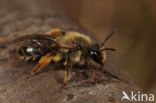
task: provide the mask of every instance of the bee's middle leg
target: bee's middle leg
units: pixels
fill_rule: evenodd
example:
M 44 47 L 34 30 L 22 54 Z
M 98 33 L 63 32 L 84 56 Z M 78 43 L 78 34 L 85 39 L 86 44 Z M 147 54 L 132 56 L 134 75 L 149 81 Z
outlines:
M 68 84 L 68 80 L 70 73 L 70 72 L 72 68 L 72 64 L 70 63 L 69 67 L 68 65 L 65 71 L 64 84 L 67 85 Z

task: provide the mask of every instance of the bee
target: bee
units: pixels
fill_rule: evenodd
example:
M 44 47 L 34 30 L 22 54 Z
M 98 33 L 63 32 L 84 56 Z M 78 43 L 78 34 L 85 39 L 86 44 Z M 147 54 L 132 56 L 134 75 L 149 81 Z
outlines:
M 21 59 L 30 62 L 38 62 L 38 64 L 32 69 L 31 74 L 32 76 L 39 72 L 42 69 L 52 62 L 57 63 L 63 64 L 65 68 L 65 72 L 64 83 L 68 85 L 68 80 L 69 74 L 73 66 L 85 66 L 87 67 L 100 65 L 101 67 L 105 62 L 106 58 L 106 54 L 105 50 L 109 50 L 113 51 L 116 49 L 112 48 L 105 48 L 104 46 L 107 40 L 113 35 L 114 31 L 107 37 L 101 45 L 100 45 L 89 37 L 81 33 L 73 31 L 69 31 L 65 32 L 60 29 L 52 29 L 51 31 L 44 34 L 38 34 L 26 35 L 18 38 L 13 41 L 19 46 L 16 50 L 17 54 L 20 58 Z

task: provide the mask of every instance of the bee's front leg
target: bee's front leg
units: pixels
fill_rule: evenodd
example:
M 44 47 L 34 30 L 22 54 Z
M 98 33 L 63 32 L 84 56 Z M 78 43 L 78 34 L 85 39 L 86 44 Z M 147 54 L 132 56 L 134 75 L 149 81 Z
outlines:
M 94 84 L 99 82 L 98 78 L 96 78 L 97 75 L 94 69 L 92 69 L 88 71 L 87 74 L 89 78 L 85 80 L 82 80 L 83 83 L 87 83 Z

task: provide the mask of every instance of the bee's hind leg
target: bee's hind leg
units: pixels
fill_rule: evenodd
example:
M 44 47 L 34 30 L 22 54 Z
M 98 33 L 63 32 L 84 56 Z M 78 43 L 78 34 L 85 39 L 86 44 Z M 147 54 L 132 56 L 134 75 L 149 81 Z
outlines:
M 50 63 L 52 59 L 51 53 L 49 53 L 47 54 L 39 60 L 39 63 L 35 66 L 31 72 L 31 73 L 30 77 L 34 75 L 40 71 L 42 69 L 49 64 L 50 64 Z
M 11 42 L 12 42 L 12 41 L 5 38 L 1 38 L 0 36 L 0 48 L 6 47 L 5 46 L 5 44 L 7 44 Z
M 44 34 L 49 35 L 58 36 L 62 36 L 66 33 L 64 32 L 60 29 L 58 28 L 54 28 L 56 29 L 52 29 Z

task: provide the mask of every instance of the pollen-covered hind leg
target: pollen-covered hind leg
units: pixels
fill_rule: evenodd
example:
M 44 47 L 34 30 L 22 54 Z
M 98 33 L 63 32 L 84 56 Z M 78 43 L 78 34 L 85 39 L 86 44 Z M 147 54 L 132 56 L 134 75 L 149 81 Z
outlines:
M 41 58 L 39 62 L 34 68 L 31 72 L 31 76 L 35 75 L 35 74 L 41 70 L 43 68 L 49 64 L 50 64 L 50 63 L 52 59 L 51 53 L 46 54 L 44 57 Z
M 48 35 L 52 35 L 55 36 L 56 34 L 56 36 L 60 35 L 58 36 L 64 35 L 64 33 L 61 29 L 55 28 L 56 29 L 52 29 L 44 34 Z

